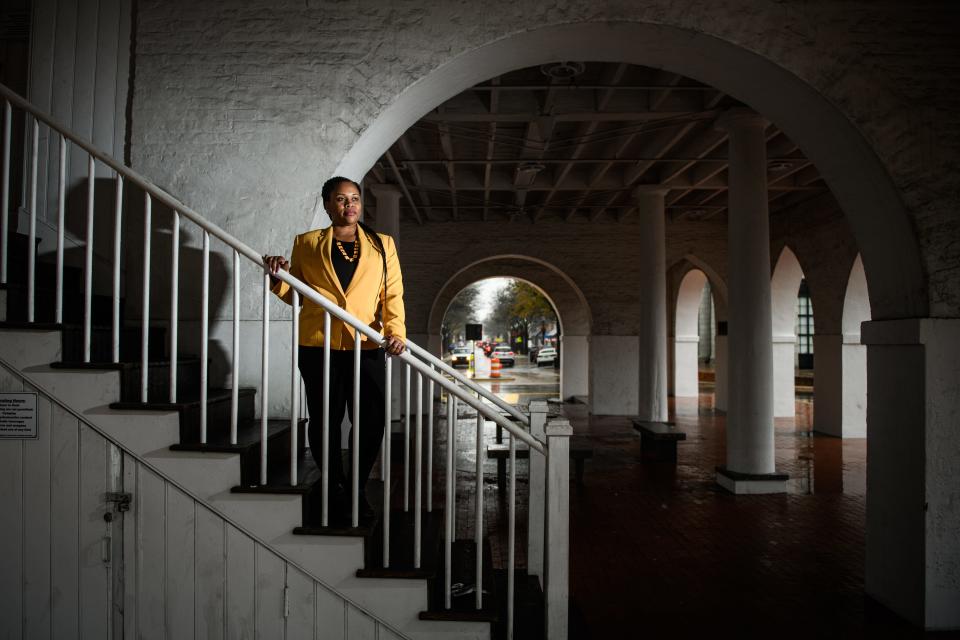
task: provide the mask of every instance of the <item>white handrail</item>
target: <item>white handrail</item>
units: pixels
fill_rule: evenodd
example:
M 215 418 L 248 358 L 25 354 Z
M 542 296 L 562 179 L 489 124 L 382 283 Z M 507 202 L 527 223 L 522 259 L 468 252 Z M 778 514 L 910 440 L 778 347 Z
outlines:
M 126 179 L 144 190 L 144 229 L 141 356 L 141 402 L 148 402 L 151 218 L 154 199 L 174 211 L 173 266 L 171 300 L 171 400 L 176 399 L 176 369 L 178 234 L 180 215 L 197 225 L 203 232 L 203 276 L 201 326 L 201 442 L 206 442 L 206 370 L 208 331 L 209 245 L 211 235 L 234 250 L 233 387 L 231 402 L 231 442 L 236 442 L 239 339 L 239 255 L 265 269 L 261 255 L 147 180 L 53 121 L 1 84 L 0 94 L 7 98 L 7 115 L 12 104 L 33 115 L 31 183 L 29 188 L 31 225 L 28 316 L 33 322 L 34 237 L 35 233 L 39 121 L 88 153 L 88 234 L 86 251 L 84 359 L 90 360 L 90 325 L 92 318 L 92 278 L 91 269 L 95 160 L 99 160 L 117 173 L 116 230 L 120 227 L 122 183 Z M 515 507 L 515 443 L 517 439 L 549 461 L 546 451 L 555 449 L 528 431 L 532 418 L 466 377 L 412 341 L 398 358 L 405 370 L 405 427 L 404 510 L 409 508 L 410 463 L 411 373 L 416 370 L 416 429 L 414 479 L 414 565 L 419 568 L 421 535 L 424 375 L 429 385 L 427 428 L 427 511 L 432 509 L 432 473 L 433 391 L 436 383 L 448 392 L 447 485 L 445 524 L 445 605 L 450 608 L 450 557 L 455 515 L 455 489 L 456 407 L 459 400 L 476 410 L 475 607 L 483 607 L 483 452 L 485 419 L 491 420 L 510 434 L 511 462 L 509 530 L 510 545 L 509 568 L 512 572 Z M 298 296 L 324 309 L 324 335 L 330 335 L 331 316 L 351 326 L 358 333 L 354 348 L 352 498 L 351 525 L 358 527 L 361 489 L 359 474 L 360 350 L 362 336 L 383 347 L 384 336 L 285 271 L 272 275 L 292 287 L 295 308 Z M 261 359 L 260 422 L 260 485 L 267 485 L 269 317 L 271 275 L 264 271 Z M 323 400 L 322 524 L 328 526 L 329 468 L 329 427 L 328 423 L 330 342 L 325 340 Z M 291 425 L 292 429 L 290 483 L 297 482 L 297 423 L 295 411 L 297 392 L 297 360 L 294 354 L 291 371 Z M 114 294 L 114 360 L 118 359 L 118 299 L 119 231 L 115 235 Z M 389 564 L 389 493 L 385 493 L 384 566 Z M 565 610 L 566 585 L 553 585 L 550 596 Z M 389 456 L 390 392 L 386 396 L 385 451 Z M 557 483 L 566 477 L 566 465 L 557 465 L 553 472 Z M 296 355 L 297 331 L 295 318 L 292 347 Z M 566 449 L 558 444 L 556 454 L 566 459 Z M 6 263 L 7 247 L 4 237 L 2 262 Z M 10 167 L 7 161 L 4 168 L 4 179 Z M 512 575 L 507 590 L 512 596 Z M 566 514 L 554 513 L 565 520 Z M 3 152 L 8 153 L 9 139 Z
M 36 109 L 27 101 L 0 83 L 0 93 L 13 105 L 30 113 L 39 121 L 58 131 L 76 145 L 148 193 L 153 199 L 176 211 L 204 230 L 231 247 L 254 263 L 262 264 L 261 255 L 241 241 L 203 217 L 191 208 L 155 185 L 144 176 L 118 162 L 114 158 L 90 144 L 46 114 Z M 529 424 L 529 417 L 505 401 L 464 376 L 425 349 L 411 342 L 407 344 L 410 352 L 433 365 L 465 386 L 494 404 L 525 424 Z M 301 283 L 297 288 L 303 296 L 327 309 L 328 304 L 343 314 L 331 311 L 337 318 L 354 326 L 368 337 L 382 343 L 382 336 L 377 332 L 350 315 L 329 303 L 312 289 Z M 295 286 L 293 280 L 282 277 L 290 286 Z

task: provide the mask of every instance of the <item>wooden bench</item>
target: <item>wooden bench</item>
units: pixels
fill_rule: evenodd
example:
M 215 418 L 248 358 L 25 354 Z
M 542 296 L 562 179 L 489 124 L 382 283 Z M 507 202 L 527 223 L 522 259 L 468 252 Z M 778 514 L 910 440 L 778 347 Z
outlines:
M 487 446 L 487 458 L 496 460 L 497 468 L 498 487 L 500 491 L 506 491 L 506 463 L 509 458 L 509 445 L 501 444 L 495 444 Z M 569 452 L 570 458 L 574 463 L 577 484 L 582 486 L 583 482 L 584 461 L 593 457 L 593 450 L 589 448 L 577 447 L 571 447 Z M 529 448 L 525 446 L 516 446 L 516 459 L 529 459 Z
M 641 437 L 642 459 L 646 461 L 659 462 L 668 462 L 677 463 L 677 442 L 686 439 L 686 433 L 678 430 L 673 423 L 652 422 L 637 420 L 633 420 L 634 429 L 640 433 Z

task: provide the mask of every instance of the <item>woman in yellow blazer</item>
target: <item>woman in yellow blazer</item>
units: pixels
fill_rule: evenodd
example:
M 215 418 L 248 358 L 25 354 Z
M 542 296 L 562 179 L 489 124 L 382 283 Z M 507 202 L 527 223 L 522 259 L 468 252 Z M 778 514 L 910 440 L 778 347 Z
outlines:
M 379 452 L 384 430 L 385 354 L 398 355 L 404 351 L 406 335 L 402 277 L 393 238 L 377 233 L 359 221 L 362 205 L 359 185 L 347 178 L 333 177 L 323 185 L 321 196 L 333 225 L 296 236 L 289 263 L 283 256 L 264 256 L 264 263 L 271 273 L 284 269 L 342 308 L 385 335 L 385 349 L 337 318 L 331 318 L 331 344 L 328 459 L 330 476 L 329 514 L 333 521 L 343 521 L 349 516 L 351 501 L 340 455 L 340 427 L 346 409 L 353 424 L 353 347 L 358 334 L 361 340 L 360 389 L 360 512 L 366 520 L 374 514 L 365 496 L 365 485 Z M 323 308 L 307 299 L 301 298 L 299 345 L 299 365 L 305 386 L 310 418 L 308 430 L 312 454 L 319 468 L 323 460 L 319 445 L 322 441 L 322 413 L 324 318 Z M 272 290 L 290 305 L 292 297 L 289 285 L 276 279 Z

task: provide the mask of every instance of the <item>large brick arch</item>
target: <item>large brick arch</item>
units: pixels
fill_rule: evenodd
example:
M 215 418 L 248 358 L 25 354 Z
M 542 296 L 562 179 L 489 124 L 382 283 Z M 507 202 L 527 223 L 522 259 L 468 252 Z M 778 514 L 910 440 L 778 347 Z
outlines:
M 410 85 L 381 110 L 336 168 L 338 174 L 362 176 L 399 136 L 432 108 L 478 82 L 515 69 L 566 59 L 632 63 L 664 69 L 703 81 L 739 99 L 773 121 L 799 145 L 818 168 L 848 218 L 861 251 L 870 287 L 874 319 L 927 316 L 928 300 L 918 244 L 911 221 L 897 189 L 877 155 L 846 115 L 813 87 L 788 70 L 737 44 L 698 31 L 661 24 L 618 22 L 583 22 L 548 26 L 511 34 L 449 58 Z

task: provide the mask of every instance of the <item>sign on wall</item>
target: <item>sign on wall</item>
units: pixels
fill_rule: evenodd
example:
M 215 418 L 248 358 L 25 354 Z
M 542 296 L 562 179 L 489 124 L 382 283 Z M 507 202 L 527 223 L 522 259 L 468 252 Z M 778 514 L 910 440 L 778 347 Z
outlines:
M 29 392 L 5 392 L 0 394 L 0 439 L 34 439 L 38 437 L 37 422 L 37 394 Z

